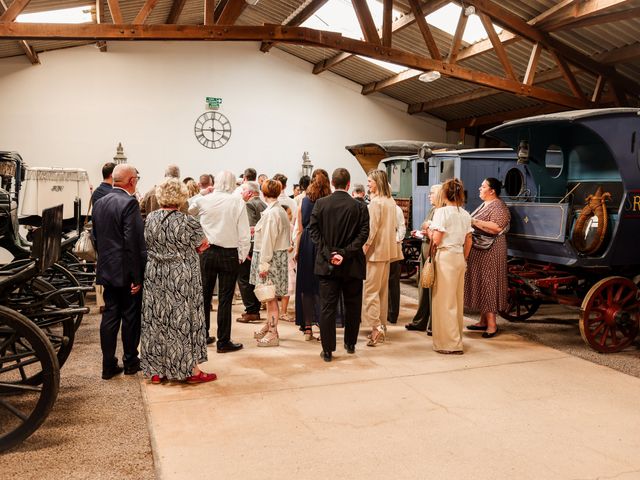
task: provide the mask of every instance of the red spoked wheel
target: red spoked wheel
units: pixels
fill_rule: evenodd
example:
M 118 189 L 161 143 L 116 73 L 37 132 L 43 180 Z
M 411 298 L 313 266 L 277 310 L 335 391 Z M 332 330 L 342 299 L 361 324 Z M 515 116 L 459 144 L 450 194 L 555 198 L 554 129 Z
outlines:
M 579 324 L 582 338 L 595 350 L 602 353 L 613 353 L 621 351 L 633 342 L 638 333 L 640 325 L 640 289 L 629 279 L 622 277 L 607 277 L 593 285 L 583 300 L 581 307 L 580 320 Z

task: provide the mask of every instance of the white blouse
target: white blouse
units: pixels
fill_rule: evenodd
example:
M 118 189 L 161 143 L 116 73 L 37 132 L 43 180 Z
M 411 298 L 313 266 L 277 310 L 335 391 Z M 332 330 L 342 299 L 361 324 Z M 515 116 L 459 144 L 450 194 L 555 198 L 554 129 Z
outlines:
M 431 223 L 428 229 L 440 231 L 444 234 L 441 242 L 438 248 L 446 248 L 457 253 L 462 253 L 466 235 L 472 232 L 471 221 L 471 217 L 469 213 L 461 207 L 451 206 L 444 206 L 446 207 L 437 208 L 434 215 Z

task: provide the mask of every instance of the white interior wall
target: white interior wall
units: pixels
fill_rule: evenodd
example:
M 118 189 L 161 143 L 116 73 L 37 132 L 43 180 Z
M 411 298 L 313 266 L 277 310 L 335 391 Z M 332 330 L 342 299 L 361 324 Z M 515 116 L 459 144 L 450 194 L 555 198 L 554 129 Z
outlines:
M 370 141 L 399 139 L 445 141 L 444 122 L 406 115 L 406 105 L 382 95 L 364 96 L 360 94 L 361 86 L 330 73 L 311 75 L 312 65 L 276 49 L 264 55 L 256 43 L 200 42 L 196 43 L 110 42 L 106 53 L 101 53 L 92 45 L 39 54 L 42 64 L 33 67 L 24 56 L 0 60 L 0 150 L 16 150 L 30 166 L 57 166 L 86 168 L 94 185 L 99 183 L 101 165 L 113 158 L 118 142 L 122 142 L 129 162 L 137 167 L 141 174 L 140 190 L 144 192 L 160 179 L 167 164 L 178 163 L 185 177 L 227 169 L 237 174 L 250 165 L 268 176 L 280 171 L 296 181 L 299 177 L 303 151 L 308 151 L 313 165 L 330 171 L 342 165 L 352 172 L 352 181 L 365 181 L 365 174 L 355 159 L 344 149 L 345 145 Z M 194 120 L 205 111 L 206 96 L 223 98 L 221 110 L 232 123 L 232 138 L 226 146 L 214 151 L 201 146 L 194 136 Z

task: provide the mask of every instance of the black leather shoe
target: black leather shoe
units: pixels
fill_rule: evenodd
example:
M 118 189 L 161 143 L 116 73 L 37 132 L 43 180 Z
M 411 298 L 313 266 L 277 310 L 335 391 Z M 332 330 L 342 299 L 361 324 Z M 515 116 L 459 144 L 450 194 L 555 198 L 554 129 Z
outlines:
M 206 340 L 206 344 L 209 345 L 213 344 L 216 340 L 216 338 L 212 336 L 208 336 Z
M 432 332 L 431 330 L 427 330 L 427 336 L 432 336 Z
M 414 331 L 424 331 L 426 330 L 426 326 L 423 327 L 422 325 L 414 323 L 409 323 L 404 325 L 407 330 Z
M 355 345 L 349 345 L 345 343 L 344 346 L 344 347 L 348 354 L 354 354 L 355 352 Z
M 127 375 L 133 375 L 142 370 L 139 362 L 136 364 L 124 367 L 124 374 Z
M 498 332 L 497 328 L 494 332 L 488 332 L 486 331 L 482 333 L 482 338 L 491 338 L 495 337 L 498 333 Z
M 331 362 L 332 360 L 332 353 L 330 352 L 323 351 L 320 353 L 320 357 L 326 362 Z
M 124 370 L 121 366 L 117 366 L 113 368 L 108 370 L 103 370 L 102 375 L 102 379 L 107 380 L 108 380 L 119 374 L 123 372 Z
M 230 341 L 223 343 L 218 342 L 217 347 L 217 353 L 224 353 L 233 352 L 239 350 L 243 348 L 243 345 L 240 343 L 234 343 Z

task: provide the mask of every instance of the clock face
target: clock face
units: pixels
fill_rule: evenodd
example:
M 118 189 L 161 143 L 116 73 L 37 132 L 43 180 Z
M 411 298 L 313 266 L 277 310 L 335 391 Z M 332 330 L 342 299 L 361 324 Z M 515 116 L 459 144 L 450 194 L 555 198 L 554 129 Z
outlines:
M 197 139 L 201 144 L 207 148 L 216 149 L 225 145 L 229 140 L 231 136 L 231 125 L 226 116 L 216 111 L 211 112 L 206 112 L 199 116 L 195 123 L 194 132 Z

